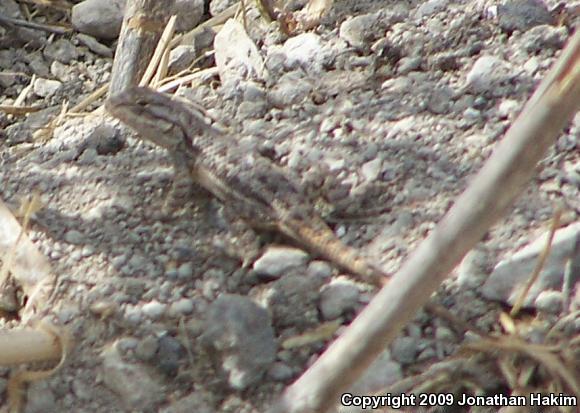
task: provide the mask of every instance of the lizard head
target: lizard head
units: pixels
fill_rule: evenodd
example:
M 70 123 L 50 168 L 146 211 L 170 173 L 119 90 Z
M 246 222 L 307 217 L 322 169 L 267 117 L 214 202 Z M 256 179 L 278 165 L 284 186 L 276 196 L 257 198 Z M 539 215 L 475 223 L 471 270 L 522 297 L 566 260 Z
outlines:
M 201 134 L 204 130 L 211 128 L 201 113 L 185 102 L 145 87 L 131 87 L 110 97 L 105 105 L 106 110 L 114 117 L 118 119 L 135 131 L 143 138 L 169 150 L 175 150 L 186 142 L 187 137 L 196 132 Z

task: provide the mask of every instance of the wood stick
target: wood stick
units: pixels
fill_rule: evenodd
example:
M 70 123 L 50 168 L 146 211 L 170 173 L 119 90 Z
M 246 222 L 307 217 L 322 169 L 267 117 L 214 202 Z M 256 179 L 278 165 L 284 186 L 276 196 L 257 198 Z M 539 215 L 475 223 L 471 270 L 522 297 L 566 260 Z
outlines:
M 175 31 L 176 15 L 172 15 L 169 20 L 162 34 L 147 68 L 142 78 L 139 83 L 140 86 L 149 86 L 154 76 L 156 76 L 155 81 L 155 86 L 166 76 L 167 70 L 167 64 L 169 53 L 169 44 L 173 36 Z
M 0 331 L 0 365 L 5 366 L 40 361 L 57 360 L 61 357 L 62 351 L 61 344 L 55 336 L 41 329 L 23 329 L 19 330 Z
M 124 20 L 115 55 L 109 92 L 109 96 L 124 90 L 130 86 L 138 84 L 144 73 L 150 59 L 173 9 L 174 0 L 159 1 L 155 0 L 129 0 L 126 6 Z
M 64 34 L 68 33 L 72 31 L 72 29 L 60 26 L 54 25 L 50 25 L 37 23 L 19 19 L 11 18 L 0 15 L 0 24 L 4 23 L 8 25 L 18 26 L 32 29 L 45 31 L 51 33 L 60 34 Z
M 229 7 L 217 15 L 200 24 L 194 28 L 190 31 L 181 35 L 174 37 L 170 44 L 170 48 L 174 48 L 178 45 L 187 45 L 192 43 L 194 38 L 205 30 L 221 25 L 234 16 L 239 7 L 239 3 L 235 3 L 235 4 Z

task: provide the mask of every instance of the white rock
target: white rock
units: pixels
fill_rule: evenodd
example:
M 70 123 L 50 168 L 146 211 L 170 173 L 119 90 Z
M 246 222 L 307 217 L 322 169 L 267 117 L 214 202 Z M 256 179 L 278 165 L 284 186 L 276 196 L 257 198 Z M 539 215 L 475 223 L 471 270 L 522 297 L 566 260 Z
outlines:
M 73 26 L 80 32 L 88 34 L 97 38 L 106 39 L 113 39 L 118 36 L 122 23 L 126 0 L 85 0 L 75 5 L 72 9 L 71 18 Z M 204 0 L 175 0 L 174 12 L 177 16 L 176 30 L 181 31 L 186 31 L 198 25 L 204 13 Z
M 88 34 L 96 38 L 105 39 L 113 39 L 117 37 L 121 27 L 126 0 L 86 0 L 72 7 L 71 17 L 71 21 L 74 28 L 82 33 Z
M 544 291 L 539 294 L 535 301 L 535 307 L 540 310 L 554 314 L 558 314 L 562 310 L 563 300 L 563 296 L 562 292 L 550 290 L 551 291 Z
M 357 287 L 353 284 L 349 282 L 338 282 L 330 285 L 322 290 L 320 298 L 320 310 L 322 315 L 325 320 L 332 320 L 337 318 L 349 311 L 354 310 L 358 302 L 360 293 Z
M 403 376 L 400 364 L 391 359 L 389 351 L 385 350 L 370 366 L 365 372 L 352 386 L 349 391 L 353 394 L 369 394 L 378 392 L 401 379 Z
M 279 246 L 275 246 L 267 249 L 267 251 L 253 264 L 253 270 L 260 274 L 274 277 L 278 277 L 284 274 L 288 270 L 305 264 L 308 259 L 308 254 L 300 249 Z
M 176 25 L 176 31 L 188 31 L 195 27 L 200 23 L 204 13 L 204 8 L 205 0 L 176 0 L 174 7 L 177 18 Z
M 316 260 L 311 262 L 308 266 L 307 271 L 308 276 L 322 278 L 327 278 L 331 276 L 332 272 L 332 268 L 326 261 Z
M 163 400 L 164 397 L 162 385 L 150 375 L 148 371 L 141 365 L 125 363 L 122 359 L 115 345 L 113 345 L 102 352 L 103 363 L 102 370 L 103 383 L 111 390 L 119 395 L 127 410 L 132 411 L 145 411 Z
M 214 39 L 215 58 L 216 64 L 222 83 L 227 79 L 243 79 L 252 78 L 263 79 L 265 74 L 264 71 L 264 62 L 255 44 L 249 37 L 241 24 L 233 19 L 229 19 Z
M 466 87 L 470 90 L 479 93 L 491 90 L 509 78 L 509 67 L 507 63 L 501 59 L 494 56 L 486 55 L 480 57 L 474 64 L 472 68 L 466 76 Z
M 532 273 L 537 261 L 538 255 L 544 250 L 547 234 L 545 234 L 532 243 L 508 258 L 499 262 L 482 288 L 483 295 L 487 298 L 506 302 L 513 305 L 520 292 Z M 577 236 L 580 236 L 580 221 L 557 231 L 554 237 L 550 254 L 538 278 L 528 292 L 524 305 L 528 307 L 532 306 L 535 300 L 542 291 L 551 290 L 560 290 L 562 286 L 563 276 L 566 263 L 572 256 Z
M 372 182 L 376 180 L 380 174 L 383 161 L 379 157 L 365 163 L 361 168 L 361 172 L 366 183 Z
M 448 0 L 429 0 L 419 6 L 415 14 L 415 18 L 419 18 L 426 17 L 433 15 L 442 11 L 447 7 Z
M 142 310 L 143 314 L 149 318 L 154 319 L 159 319 L 164 314 L 166 309 L 166 305 L 159 302 L 154 300 L 142 306 Z
M 172 303 L 169 309 L 169 314 L 176 317 L 193 313 L 194 308 L 193 301 L 188 298 L 182 298 Z
M 521 106 L 519 102 L 513 99 L 504 99 L 500 104 L 498 108 L 498 114 L 502 117 L 506 118 L 515 116 L 520 108 Z
M 372 14 L 368 14 L 351 17 L 342 23 L 339 30 L 339 36 L 353 46 L 359 48 L 364 47 L 377 24 L 380 16 L 376 13 Z
M 294 37 L 289 38 L 284 44 L 282 48 L 283 53 L 286 57 L 285 65 L 289 68 L 293 68 L 300 67 L 304 69 L 308 72 L 317 72 L 321 70 L 323 60 L 324 56 L 322 44 L 320 36 L 310 32 L 308 33 L 304 33 Z
M 56 80 L 45 79 L 39 78 L 34 83 L 34 92 L 37 96 L 44 97 L 50 97 L 56 94 L 63 86 L 61 82 Z

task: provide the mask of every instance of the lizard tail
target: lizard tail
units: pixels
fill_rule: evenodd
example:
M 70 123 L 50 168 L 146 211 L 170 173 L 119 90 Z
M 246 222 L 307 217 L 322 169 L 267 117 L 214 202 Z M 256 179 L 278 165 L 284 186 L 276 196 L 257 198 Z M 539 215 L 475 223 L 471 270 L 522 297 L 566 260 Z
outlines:
M 292 228 L 284 227 L 282 233 L 291 234 L 294 239 L 304 244 L 307 248 L 340 267 L 347 272 L 365 282 L 381 288 L 388 282 L 388 275 L 377 267 L 368 262 L 357 250 L 346 245 L 338 239 L 332 231 L 324 224 L 315 228 L 305 225 L 301 222 L 297 222 Z

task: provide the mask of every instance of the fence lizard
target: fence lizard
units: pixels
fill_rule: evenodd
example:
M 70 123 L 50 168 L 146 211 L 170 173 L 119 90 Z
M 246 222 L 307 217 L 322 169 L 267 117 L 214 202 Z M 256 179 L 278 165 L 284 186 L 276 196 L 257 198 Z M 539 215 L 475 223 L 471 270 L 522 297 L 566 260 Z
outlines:
M 311 252 L 328 260 L 362 281 L 381 287 L 387 282 L 386 274 L 363 258 L 359 252 L 340 241 L 315 210 L 293 175 L 258 153 L 242 149 L 235 139 L 229 138 L 210 124 L 202 109 L 191 103 L 172 98 L 148 88 L 132 87 L 110 98 L 105 105 L 108 112 L 138 133 L 140 137 L 168 150 L 173 159 L 176 173 L 185 171 L 194 183 L 206 189 L 252 227 L 278 231 L 302 245 Z

